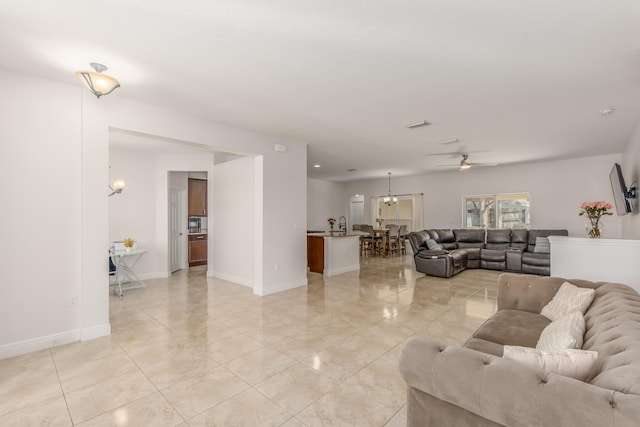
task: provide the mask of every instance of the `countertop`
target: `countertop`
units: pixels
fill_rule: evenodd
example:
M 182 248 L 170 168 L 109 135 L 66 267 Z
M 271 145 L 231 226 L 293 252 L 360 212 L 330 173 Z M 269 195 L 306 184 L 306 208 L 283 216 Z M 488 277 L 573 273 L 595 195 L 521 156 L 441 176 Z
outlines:
M 208 230 L 207 229 L 203 229 L 199 232 L 188 232 L 188 234 L 189 236 L 194 235 L 206 235 L 208 234 Z

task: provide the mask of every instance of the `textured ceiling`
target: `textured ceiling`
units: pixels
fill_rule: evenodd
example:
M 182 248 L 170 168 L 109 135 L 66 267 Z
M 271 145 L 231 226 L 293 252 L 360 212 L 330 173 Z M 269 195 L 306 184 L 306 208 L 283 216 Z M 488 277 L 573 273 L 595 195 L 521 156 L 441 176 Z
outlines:
M 640 3 L 628 0 L 500 1 L 452 0 L 429 1 L 345 0 L 311 1 L 307 0 L 73 1 L 0 1 L 0 68 L 79 85 L 73 73 L 93 61 L 104 63 L 123 86 L 110 96 L 123 96 L 183 110 L 188 113 L 309 143 L 309 177 L 336 180 L 403 175 L 443 170 L 436 165 L 457 163 L 460 158 L 428 155 L 447 152 L 471 152 L 471 162 L 507 164 L 621 152 L 640 117 Z M 433 125 L 409 130 L 403 125 L 427 119 Z M 602 117 L 598 110 L 614 105 L 614 114 Z M 457 137 L 461 142 L 442 146 L 437 142 Z

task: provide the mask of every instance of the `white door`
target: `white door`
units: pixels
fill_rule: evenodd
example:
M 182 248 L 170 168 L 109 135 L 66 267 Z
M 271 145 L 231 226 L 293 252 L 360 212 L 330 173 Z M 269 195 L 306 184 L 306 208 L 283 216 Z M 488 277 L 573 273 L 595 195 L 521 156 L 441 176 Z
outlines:
M 350 225 L 356 224 L 360 224 L 364 223 L 364 195 L 350 196 L 350 209 L 349 213 L 350 219 Z
M 171 187 L 170 192 L 169 229 L 169 237 L 170 269 L 172 273 L 183 268 L 183 250 L 184 230 L 186 226 L 186 218 L 184 218 L 184 189 Z

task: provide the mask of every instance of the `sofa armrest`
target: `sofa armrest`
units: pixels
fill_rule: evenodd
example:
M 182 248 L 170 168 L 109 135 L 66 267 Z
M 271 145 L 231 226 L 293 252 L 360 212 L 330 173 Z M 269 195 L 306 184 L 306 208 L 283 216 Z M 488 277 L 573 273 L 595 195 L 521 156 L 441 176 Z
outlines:
M 536 313 L 540 313 L 543 307 L 551 300 L 565 280 L 561 278 L 545 277 L 532 275 L 508 273 L 502 273 L 498 280 L 498 287 L 497 306 L 498 310 L 510 309 L 526 311 Z
M 436 258 L 434 257 L 440 258 L 451 253 L 447 250 L 435 250 L 423 249 L 413 256 L 419 256 L 423 258 Z
M 630 426 L 637 421 L 640 396 L 616 392 L 527 366 L 519 363 L 465 348 L 450 346 L 422 337 L 408 339 L 403 348 L 400 357 L 400 374 L 407 385 L 501 425 L 522 427 L 529 426 L 573 425 L 588 426 Z

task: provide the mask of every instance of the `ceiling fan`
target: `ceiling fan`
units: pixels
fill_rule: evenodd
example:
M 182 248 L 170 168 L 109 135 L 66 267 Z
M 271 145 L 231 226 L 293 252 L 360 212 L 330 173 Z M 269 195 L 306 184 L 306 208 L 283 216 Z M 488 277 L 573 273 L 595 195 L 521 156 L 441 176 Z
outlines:
M 469 159 L 469 154 L 460 153 L 459 155 L 463 157 L 458 164 L 451 164 L 437 165 L 437 167 L 459 167 L 459 170 L 462 171 L 466 170 L 472 167 L 472 166 L 477 167 L 486 167 L 497 166 L 499 163 L 472 163 Z

